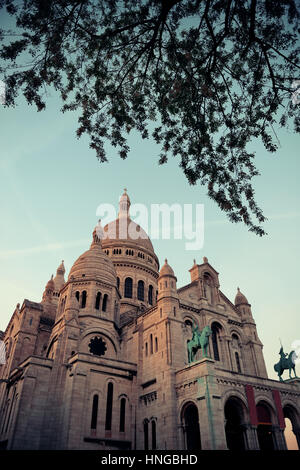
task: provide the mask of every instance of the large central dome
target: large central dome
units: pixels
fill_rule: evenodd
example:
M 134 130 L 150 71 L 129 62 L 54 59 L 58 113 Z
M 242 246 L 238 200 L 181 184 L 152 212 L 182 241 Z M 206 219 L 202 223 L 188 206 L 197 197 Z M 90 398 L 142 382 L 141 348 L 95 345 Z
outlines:
M 119 290 L 121 297 L 121 313 L 142 307 L 150 307 L 156 303 L 157 279 L 158 279 L 159 263 L 158 259 L 154 251 L 153 246 L 148 236 L 144 230 L 130 218 L 129 211 L 131 203 L 126 190 L 124 190 L 119 203 L 119 211 L 118 218 L 114 221 L 109 223 L 103 228 L 102 243 L 102 247 L 106 254 L 112 261 L 117 273 L 117 279 Z
M 125 245 L 134 248 L 141 248 L 147 250 L 153 254 L 154 254 L 153 244 L 146 233 L 139 225 L 132 221 L 129 215 L 130 199 L 125 189 L 124 192 L 120 199 L 118 219 L 109 223 L 104 228 L 104 236 L 102 243 L 103 248 L 108 248 L 116 244 Z
M 144 230 L 138 225 L 128 217 L 125 219 L 121 219 L 119 218 L 112 222 L 111 222 L 104 227 L 104 238 L 102 244 L 103 248 L 108 248 L 116 243 L 120 244 L 124 244 L 127 246 L 131 246 L 135 248 L 139 247 L 147 250 L 154 254 L 153 246 L 151 241 Z

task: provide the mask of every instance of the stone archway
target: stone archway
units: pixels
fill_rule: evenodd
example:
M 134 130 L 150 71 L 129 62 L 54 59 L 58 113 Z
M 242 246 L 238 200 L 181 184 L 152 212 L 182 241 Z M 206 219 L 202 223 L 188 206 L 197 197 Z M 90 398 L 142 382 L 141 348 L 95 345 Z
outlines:
M 228 450 L 247 450 L 246 441 L 244 431 L 244 406 L 240 399 L 236 397 L 230 397 L 226 402 L 224 407 L 225 421 L 225 431 L 227 446 Z
M 193 403 L 189 401 L 184 407 L 182 411 L 182 419 L 184 435 L 185 447 L 186 450 L 201 450 L 200 428 L 199 423 L 199 416 L 197 406 Z
M 297 445 L 299 451 L 300 447 L 300 419 L 299 414 L 295 408 L 292 405 L 288 404 L 283 407 L 283 411 L 284 417 L 288 419 L 290 421 L 292 429 L 291 428 L 290 433 L 293 433 L 296 439 Z M 285 437 L 286 441 L 288 441 L 288 437 L 285 432 Z M 292 447 L 289 446 L 289 441 L 287 444 L 288 449 Z M 293 450 L 297 450 L 293 447 Z
M 257 436 L 260 450 L 275 450 L 275 447 L 273 435 L 273 429 L 272 422 L 271 411 L 268 405 L 264 402 L 259 402 L 256 406 L 258 422 L 257 431 Z

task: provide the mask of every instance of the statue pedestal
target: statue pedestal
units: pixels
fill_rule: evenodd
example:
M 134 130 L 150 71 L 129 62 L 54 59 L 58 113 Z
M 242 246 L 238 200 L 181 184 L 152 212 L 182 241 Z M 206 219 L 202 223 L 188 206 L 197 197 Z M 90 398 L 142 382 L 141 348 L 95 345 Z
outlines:
M 300 378 L 296 377 L 296 379 L 294 376 L 293 378 L 284 380 L 281 383 L 293 384 L 298 385 L 296 386 L 300 387 Z
M 184 369 L 191 369 L 195 374 L 195 368 L 197 368 L 197 374 L 198 376 L 207 375 L 208 373 L 213 371 L 214 374 L 214 365 L 215 361 L 209 357 L 205 357 L 190 363 L 186 365 Z
M 195 383 L 192 396 L 187 392 L 185 396 L 186 400 L 190 398 L 194 400 L 196 399 L 199 417 L 201 417 L 200 429 L 201 435 L 201 445 L 203 450 L 222 450 L 227 449 L 224 425 L 223 410 L 221 400 L 221 393 L 216 379 L 215 366 L 215 361 L 207 356 L 197 361 L 190 363 L 178 372 L 178 379 L 188 383 Z

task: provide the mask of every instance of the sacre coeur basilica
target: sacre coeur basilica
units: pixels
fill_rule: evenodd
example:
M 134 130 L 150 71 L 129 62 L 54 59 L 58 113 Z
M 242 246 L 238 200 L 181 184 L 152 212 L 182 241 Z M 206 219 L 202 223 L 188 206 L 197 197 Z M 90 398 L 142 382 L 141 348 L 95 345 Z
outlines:
M 287 449 L 284 433 L 286 417 L 290 419 L 297 442 L 300 447 L 300 379 L 295 377 L 283 381 L 268 379 L 263 353 L 263 347 L 255 322 L 255 315 L 245 295 L 239 289 L 233 302 L 220 289 L 218 272 L 205 256 L 200 264 L 189 265 L 190 283 L 178 288 L 176 274 L 167 260 L 160 262 L 150 239 L 140 227 L 141 237 L 119 236 L 121 222 L 135 224 L 130 218 L 130 200 L 126 190 L 121 197 L 118 218 L 104 227 L 104 233 L 113 228 L 114 236 L 101 237 L 95 228 L 92 235 L 90 248 L 75 261 L 67 277 L 63 261 L 57 268 L 56 275 L 47 282 L 40 303 L 26 299 L 15 308 L 7 328 L 0 336 L 5 345 L 6 361 L 0 367 L 0 449 L 65 450 L 232 450 Z

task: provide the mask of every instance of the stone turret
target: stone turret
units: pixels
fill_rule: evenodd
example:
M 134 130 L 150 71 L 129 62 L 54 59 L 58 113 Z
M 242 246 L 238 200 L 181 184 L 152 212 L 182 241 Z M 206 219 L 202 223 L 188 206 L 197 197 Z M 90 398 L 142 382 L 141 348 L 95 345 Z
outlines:
M 202 299 L 206 301 L 210 304 L 220 304 L 219 286 L 220 288 L 219 279 L 219 274 L 210 264 L 207 257 L 203 257 L 203 264 L 197 264 L 195 259 L 192 267 L 189 271 L 191 276 L 191 282 L 197 282 L 198 286 L 199 300 Z
M 243 319 L 250 318 L 252 318 L 252 315 L 251 306 L 248 301 L 245 295 L 240 291 L 239 286 L 237 289 L 237 293 L 235 299 L 235 305 L 241 314 Z
M 176 285 L 177 279 L 172 268 L 171 268 L 166 259 L 165 258 L 165 262 L 160 271 L 158 281 L 158 301 L 166 297 L 173 297 L 178 298 L 177 290 Z
M 65 283 L 64 275 L 65 273 L 65 268 L 63 259 L 61 263 L 58 267 L 56 273 L 56 275 L 53 280 L 55 289 L 54 290 L 54 297 L 57 298 L 58 298 L 60 290 L 61 290 Z
M 157 301 L 161 317 L 164 316 L 175 317 L 179 309 L 179 299 L 176 285 L 177 279 L 172 268 L 168 263 L 167 259 L 165 259 L 165 262 L 160 271 L 158 281 L 158 294 Z
M 42 303 L 52 303 L 53 295 L 55 288 L 55 287 L 53 279 L 53 274 L 52 274 L 51 278 L 47 283 L 44 292 L 43 291 Z

